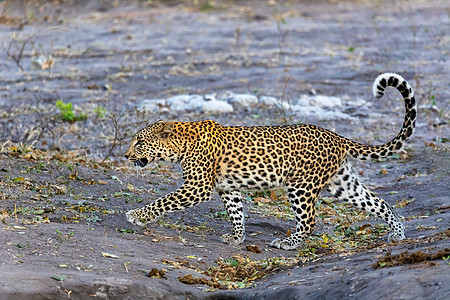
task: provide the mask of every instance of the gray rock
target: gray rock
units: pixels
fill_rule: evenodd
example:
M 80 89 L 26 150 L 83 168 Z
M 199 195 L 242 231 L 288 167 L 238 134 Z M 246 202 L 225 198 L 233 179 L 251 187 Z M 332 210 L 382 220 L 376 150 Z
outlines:
M 247 94 L 235 94 L 232 92 L 228 91 L 223 95 L 222 96 L 220 100 L 223 100 L 233 104 L 237 104 L 248 107 L 254 105 L 258 103 L 258 99 L 255 95 Z

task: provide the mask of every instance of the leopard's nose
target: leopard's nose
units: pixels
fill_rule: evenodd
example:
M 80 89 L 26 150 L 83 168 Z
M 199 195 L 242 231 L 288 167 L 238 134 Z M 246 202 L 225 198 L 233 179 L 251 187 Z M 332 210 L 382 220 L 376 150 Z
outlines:
M 124 155 L 127 160 L 130 156 L 131 155 L 126 154 Z

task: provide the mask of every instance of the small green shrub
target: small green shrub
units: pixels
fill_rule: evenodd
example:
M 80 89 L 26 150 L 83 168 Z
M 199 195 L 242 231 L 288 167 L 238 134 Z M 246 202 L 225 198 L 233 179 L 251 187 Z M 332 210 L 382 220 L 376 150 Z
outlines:
M 98 106 L 95 110 L 94 112 L 96 113 L 96 117 L 99 119 L 103 119 L 106 113 L 106 109 L 101 106 Z
M 76 115 L 73 111 L 72 103 L 70 102 L 66 104 L 61 101 L 63 100 L 57 100 L 56 103 L 56 107 L 61 111 L 60 116 L 63 121 L 68 122 L 72 122 L 79 121 L 87 119 L 87 115 L 86 114 L 82 114 Z

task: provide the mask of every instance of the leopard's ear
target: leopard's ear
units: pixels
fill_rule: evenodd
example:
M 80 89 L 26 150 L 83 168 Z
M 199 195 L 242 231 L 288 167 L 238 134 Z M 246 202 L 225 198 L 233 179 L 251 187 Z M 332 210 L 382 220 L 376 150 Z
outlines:
M 159 131 L 158 129 L 157 135 L 162 139 L 166 139 L 170 137 L 173 132 L 174 122 L 166 122 L 162 127 Z

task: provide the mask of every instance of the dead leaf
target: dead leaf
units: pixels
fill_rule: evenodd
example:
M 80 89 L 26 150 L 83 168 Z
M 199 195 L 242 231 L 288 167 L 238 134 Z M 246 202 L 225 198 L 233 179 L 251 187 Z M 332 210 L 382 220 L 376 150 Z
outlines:
M 209 280 L 207 278 L 199 277 L 193 277 L 192 273 L 187 275 L 183 276 L 179 276 L 178 279 L 181 282 L 185 284 L 203 284 L 207 285 L 209 284 Z
M 260 253 L 263 251 L 256 245 L 247 245 L 246 248 L 248 251 L 255 253 Z
M 51 56 L 39 55 L 37 58 L 33 58 L 31 62 L 31 65 L 33 69 L 39 70 L 43 70 L 51 68 L 54 64 L 54 60 Z
M 254 236 L 262 234 L 262 232 L 254 232 L 249 234 L 250 236 Z
M 78 176 L 78 171 L 69 175 L 69 179 L 74 180 L 76 180 Z
M 102 255 L 103 257 L 112 258 L 118 259 L 119 257 L 117 255 L 104 252 L 102 252 Z
M 256 197 L 258 198 L 254 198 L 253 201 L 263 203 L 268 203 L 272 202 L 272 200 L 268 198 L 260 197 Z
M 100 89 L 98 85 L 96 84 L 91 84 L 87 86 L 87 89 L 92 90 L 98 90 Z
M 156 278 L 166 278 L 165 272 L 164 269 L 159 270 L 156 268 L 152 268 L 152 269 L 147 275 L 147 277 Z
M 270 193 L 270 199 L 274 200 L 272 201 L 277 201 L 278 197 L 277 198 L 276 194 L 274 190 L 271 190 Z
M 286 233 L 286 236 L 289 237 L 291 236 L 291 230 L 288 229 Z
M 54 63 L 54 61 L 52 57 L 47 57 L 47 59 L 42 63 L 41 68 L 44 70 L 52 67 Z

